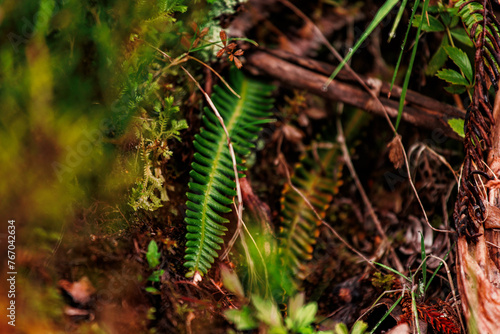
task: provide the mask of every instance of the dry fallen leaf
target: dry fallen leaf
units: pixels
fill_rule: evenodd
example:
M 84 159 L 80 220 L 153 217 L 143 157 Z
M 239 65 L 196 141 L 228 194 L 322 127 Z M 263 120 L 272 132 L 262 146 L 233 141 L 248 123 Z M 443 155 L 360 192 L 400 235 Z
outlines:
M 74 282 L 70 282 L 66 280 L 59 280 L 58 285 L 62 291 L 63 291 L 73 300 L 75 304 L 79 304 L 82 306 L 88 305 L 96 291 L 89 279 L 85 276 L 78 281 Z
M 326 111 L 322 109 L 314 107 L 312 107 L 304 110 L 305 113 L 309 118 L 317 120 L 326 118 L 328 115 Z
M 284 124 L 282 128 L 282 131 L 286 139 L 291 142 L 297 143 L 301 142 L 302 138 L 304 137 L 304 133 L 300 130 L 297 128 L 293 126 L 288 124 Z
M 404 164 L 404 156 L 401 145 L 401 137 L 402 136 L 398 135 L 393 138 L 393 139 L 387 146 L 389 150 L 389 158 L 390 160 L 393 164 L 396 169 L 397 169 L 401 168 Z

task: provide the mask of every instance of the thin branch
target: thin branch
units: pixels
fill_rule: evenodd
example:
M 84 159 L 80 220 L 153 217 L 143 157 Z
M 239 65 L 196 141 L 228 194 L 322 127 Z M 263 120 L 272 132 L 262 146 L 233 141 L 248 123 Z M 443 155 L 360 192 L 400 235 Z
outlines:
M 330 66 L 309 58 L 301 58 L 280 50 L 260 50 L 248 54 L 246 67 L 258 73 L 278 80 L 285 86 L 301 90 L 306 90 L 313 94 L 327 99 L 344 103 L 383 117 L 385 112 L 369 93 L 365 91 L 347 71 L 341 71 L 337 79 L 332 82 L 327 91 L 322 90 L 321 86 L 327 79 L 326 75 Z M 411 123 L 415 126 L 432 130 L 440 130 L 436 134 L 459 140 L 461 139 L 448 124 L 447 120 L 451 118 L 465 119 L 465 113 L 452 106 L 409 90 L 406 99 L 407 103 L 404 107 L 402 118 L 405 122 Z M 391 118 L 396 118 L 398 114 L 398 104 L 396 100 L 399 87 L 394 87 L 392 97 L 388 98 L 384 95 L 389 89 L 389 84 L 375 78 L 367 77 L 362 79 L 369 83 L 369 86 L 373 88 Z
M 173 65 L 175 60 L 175 64 L 179 64 L 187 60 L 187 59 L 191 59 L 196 61 L 206 67 L 215 74 L 232 93 L 239 98 L 241 98 L 241 96 L 235 92 L 232 88 L 223 77 L 210 66 L 204 62 L 188 54 L 184 54 L 173 60 L 170 55 L 161 50 L 147 42 L 146 42 L 149 46 L 167 58 Z M 183 58 L 186 59 L 186 60 L 183 60 Z

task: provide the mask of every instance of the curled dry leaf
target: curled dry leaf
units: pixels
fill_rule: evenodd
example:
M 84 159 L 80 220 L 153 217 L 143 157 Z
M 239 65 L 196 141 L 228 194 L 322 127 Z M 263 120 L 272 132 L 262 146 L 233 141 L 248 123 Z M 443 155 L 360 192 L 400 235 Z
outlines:
M 58 285 L 65 297 L 68 304 L 64 309 L 64 313 L 74 321 L 88 320 L 92 321 L 95 317 L 91 306 L 96 291 L 89 279 L 85 276 L 78 281 L 72 282 L 65 280 L 59 280 Z
M 220 33 L 220 37 L 222 44 L 223 42 L 224 47 L 226 47 L 227 39 L 227 35 L 225 31 L 223 30 L 221 30 Z
M 393 164 L 396 169 L 397 169 L 401 168 L 404 164 L 404 156 L 401 145 L 401 137 L 402 136 L 398 135 L 393 138 L 393 139 L 387 146 L 389 150 L 389 158 L 390 160 Z

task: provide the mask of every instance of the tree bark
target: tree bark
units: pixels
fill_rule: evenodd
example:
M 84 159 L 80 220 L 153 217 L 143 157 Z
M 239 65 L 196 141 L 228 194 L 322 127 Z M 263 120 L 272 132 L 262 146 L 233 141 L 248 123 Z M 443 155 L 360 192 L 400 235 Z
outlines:
M 484 202 L 486 209 L 486 219 L 479 231 L 482 235 L 478 237 L 476 242 L 468 242 L 465 235 L 459 237 L 457 257 L 458 282 L 464 313 L 470 328 L 474 328 L 480 333 L 500 333 L 500 247 L 500 183 L 498 179 L 500 175 L 500 95 L 497 91 L 493 112 L 495 123 L 491 132 L 492 145 L 487 158 L 488 169 L 494 178 L 486 183 L 484 189 Z

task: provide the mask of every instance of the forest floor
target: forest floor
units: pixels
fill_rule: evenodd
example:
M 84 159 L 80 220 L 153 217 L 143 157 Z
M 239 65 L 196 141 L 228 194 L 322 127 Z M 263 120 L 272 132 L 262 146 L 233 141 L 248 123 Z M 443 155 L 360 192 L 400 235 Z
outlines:
M 363 320 L 372 330 L 401 296 L 401 301 L 375 332 L 382 333 L 414 320 L 411 291 L 424 290 L 415 302 L 422 333 L 460 333 L 461 323 L 456 287 L 454 233 L 444 233 L 454 228 L 452 217 L 457 191 L 457 179 L 464 154 L 461 139 L 443 120 L 451 117 L 464 118 L 467 97 L 444 91 L 446 83 L 425 73 L 431 57 L 440 46 L 441 33 L 422 34 L 409 87 L 407 104 L 398 132 L 406 152 L 403 157 L 382 107 L 377 106 L 372 94 L 376 94 L 389 112 L 390 122 L 395 122 L 402 81 L 408 65 L 409 50 L 405 54 L 392 96 L 387 93 L 404 35 L 399 33 L 390 43 L 386 40 L 393 23 L 381 23 L 352 58 L 350 66 L 369 86 L 370 94 L 348 70 L 343 70 L 327 91 L 316 84 L 328 76 L 338 62 L 314 29 L 319 29 L 340 54 L 346 54 L 381 5 L 381 1 L 368 1 L 342 6 L 326 5 L 326 1 L 303 2 L 297 7 L 311 21 L 305 21 L 287 1 L 251 0 L 232 16 L 220 21 L 228 33 L 257 41 L 261 47 L 239 42 L 244 51 L 242 72 L 274 85 L 271 123 L 265 125 L 247 162 L 246 178 L 240 180 L 244 207 L 244 221 L 257 230 L 278 240 L 283 230 L 285 203 L 299 168 L 322 164 L 320 151 L 335 147 L 335 157 L 322 168 L 332 171 L 331 179 L 321 195 L 326 202 L 316 207 L 321 220 L 316 220 L 310 258 L 302 263 L 296 275 L 301 279 L 296 295 L 304 294 L 306 301 L 318 303 L 314 331 L 334 330 L 340 322 L 351 328 L 356 321 Z M 63 235 L 48 260 L 29 248 L 17 254 L 17 265 L 26 269 L 23 295 L 32 295 L 18 306 L 44 315 L 25 320 L 37 329 L 28 332 L 123 333 L 226 333 L 239 328 L 226 315 L 227 309 L 241 309 L 249 304 L 252 292 L 248 290 L 243 298 L 228 285 L 227 271 L 236 273 L 246 289 L 250 284 L 245 245 L 237 241 L 224 259 L 218 258 L 199 283 L 186 277 L 187 269 L 183 266 L 186 244 L 186 196 L 195 149 L 193 142 L 200 131 L 203 97 L 193 86 L 190 99 L 182 102 L 181 112 L 190 127 L 181 132 L 179 140 L 169 141 L 170 158 L 161 165 L 168 197 L 156 211 L 128 210 L 115 203 L 96 200 L 76 209 L 74 218 L 63 225 Z M 205 68 L 196 73 L 203 88 L 210 94 L 215 84 L 222 85 L 218 77 Z M 219 256 L 226 250 L 238 226 L 235 212 L 224 215 L 231 221 Z M 291 314 L 288 294 L 284 290 L 278 305 L 283 318 Z M 216 72 L 227 78 L 230 63 L 227 59 L 212 64 Z M 151 241 L 156 244 L 159 263 L 151 266 Z M 408 18 L 405 13 L 400 29 L 406 29 Z M 133 147 L 138 144 L 133 139 L 121 145 Z M 254 332 L 265 333 L 267 326 L 261 326 Z M 281 280 L 271 272 L 267 280 Z M 306 203 L 297 212 L 310 210 Z M 401 278 L 396 271 L 409 277 L 410 281 Z

